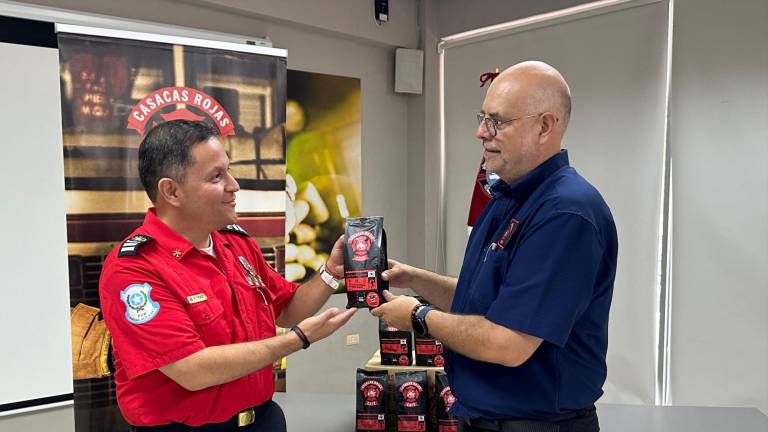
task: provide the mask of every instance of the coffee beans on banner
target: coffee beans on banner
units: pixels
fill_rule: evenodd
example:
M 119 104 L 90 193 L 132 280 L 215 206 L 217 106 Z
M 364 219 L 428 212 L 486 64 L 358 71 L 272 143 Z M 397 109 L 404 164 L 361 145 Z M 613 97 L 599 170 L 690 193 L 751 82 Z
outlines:
M 426 371 L 415 371 L 413 372 L 400 372 L 395 374 L 395 387 L 397 414 L 397 432 L 425 432 L 427 423 L 427 376 Z
M 381 279 L 381 273 L 387 269 L 386 234 L 383 227 L 383 217 L 361 217 L 359 218 L 347 218 L 345 233 L 344 263 L 346 288 L 348 301 L 347 308 L 355 307 L 362 308 L 375 308 L 385 301 L 383 297 L 383 291 L 388 288 L 388 283 Z
M 412 335 L 411 331 L 404 331 L 388 325 L 383 319 L 379 319 L 379 332 L 381 365 L 394 365 L 407 366 L 412 364 L 412 352 L 413 348 Z
M 356 392 L 357 396 L 356 401 L 356 432 L 382 431 L 386 431 L 386 407 L 388 399 L 388 375 L 387 371 L 369 371 L 358 368 L 356 384 L 357 388 Z
M 438 432 L 458 432 L 459 419 L 448 412 L 456 399 L 453 394 L 449 385 L 447 375 L 441 372 L 437 372 L 435 376 L 435 396 L 437 408 Z

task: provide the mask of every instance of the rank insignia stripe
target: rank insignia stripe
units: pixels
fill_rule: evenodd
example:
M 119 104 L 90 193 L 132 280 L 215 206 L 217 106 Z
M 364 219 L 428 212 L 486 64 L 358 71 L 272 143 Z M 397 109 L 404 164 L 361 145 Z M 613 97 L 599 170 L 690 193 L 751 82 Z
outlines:
M 196 294 L 189 296 L 187 296 L 187 300 L 189 304 L 193 304 L 202 302 L 207 300 L 207 296 L 203 293 L 198 293 L 200 294 Z
M 118 257 L 129 256 L 134 256 L 138 255 L 140 247 L 144 244 L 154 239 L 153 238 L 144 234 L 137 234 L 125 240 L 121 245 L 118 253 Z
M 232 225 L 228 225 L 218 231 L 223 232 L 231 232 L 239 234 L 245 236 L 249 237 L 250 236 L 248 232 L 243 228 L 240 226 L 236 224 L 230 224 Z

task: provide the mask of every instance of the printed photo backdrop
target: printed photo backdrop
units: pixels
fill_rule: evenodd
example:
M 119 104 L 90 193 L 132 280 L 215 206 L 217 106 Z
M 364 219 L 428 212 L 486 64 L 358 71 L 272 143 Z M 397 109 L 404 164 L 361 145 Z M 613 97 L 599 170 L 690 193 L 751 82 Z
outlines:
M 343 234 L 346 217 L 362 216 L 362 204 L 360 79 L 290 70 L 288 74 L 286 111 L 287 159 L 286 250 L 286 279 L 298 282 L 308 280 L 326 260 L 336 239 Z M 345 293 L 343 283 L 337 293 Z
M 248 53 L 60 33 L 59 44 L 70 290 L 71 306 L 83 304 L 99 308 L 98 281 L 105 255 L 142 222 L 145 211 L 151 205 L 142 188 L 137 173 L 138 147 L 145 133 L 156 124 L 178 118 L 207 121 L 219 128 L 222 142 L 231 160 L 233 174 L 241 186 L 238 198 L 239 223 L 259 242 L 265 257 L 280 273 L 284 272 L 285 202 L 285 119 L 286 63 L 284 58 Z M 76 364 L 74 374 L 76 431 L 127 431 L 128 427 L 117 408 L 113 376 L 104 376 Z M 280 387 L 282 373 L 279 362 L 275 365 L 276 384 Z M 111 368 L 109 357 L 104 363 Z

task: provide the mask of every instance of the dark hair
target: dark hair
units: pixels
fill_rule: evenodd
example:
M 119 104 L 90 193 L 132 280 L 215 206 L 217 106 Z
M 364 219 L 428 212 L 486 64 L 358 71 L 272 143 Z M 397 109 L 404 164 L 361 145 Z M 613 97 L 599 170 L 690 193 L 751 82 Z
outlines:
M 139 149 L 139 176 L 142 184 L 151 201 L 155 202 L 157 195 L 157 182 L 163 178 L 170 178 L 180 183 L 184 181 L 186 169 L 194 163 L 191 154 L 191 150 L 194 145 L 220 135 L 218 130 L 204 122 L 184 120 L 173 120 L 158 125 L 151 129 L 141 142 Z

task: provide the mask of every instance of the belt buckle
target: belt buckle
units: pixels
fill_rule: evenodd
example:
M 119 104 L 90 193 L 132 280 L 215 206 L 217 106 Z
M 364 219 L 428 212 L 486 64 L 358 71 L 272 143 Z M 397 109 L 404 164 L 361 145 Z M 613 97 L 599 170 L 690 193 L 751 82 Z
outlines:
M 252 407 L 248 409 L 243 411 L 238 414 L 238 427 L 247 426 L 255 422 L 255 413 Z

